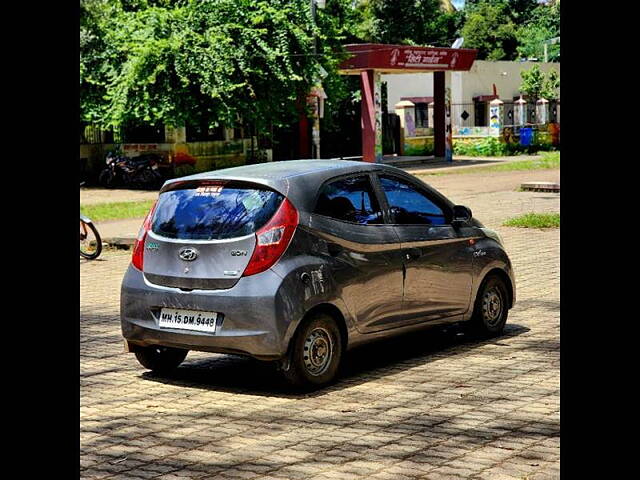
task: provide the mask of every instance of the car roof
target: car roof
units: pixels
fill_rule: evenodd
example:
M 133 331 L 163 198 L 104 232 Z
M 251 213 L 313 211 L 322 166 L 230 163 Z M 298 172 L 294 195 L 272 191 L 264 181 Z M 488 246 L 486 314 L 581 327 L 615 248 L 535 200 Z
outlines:
M 298 210 L 309 212 L 314 208 L 315 195 L 319 186 L 327 180 L 337 176 L 363 172 L 386 170 L 391 170 L 404 173 L 399 169 L 388 165 L 366 162 L 335 159 L 304 159 L 261 163 L 210 171 L 179 178 L 169 180 L 165 183 L 163 188 L 175 182 L 181 181 L 226 179 L 250 182 L 266 186 L 286 196 Z

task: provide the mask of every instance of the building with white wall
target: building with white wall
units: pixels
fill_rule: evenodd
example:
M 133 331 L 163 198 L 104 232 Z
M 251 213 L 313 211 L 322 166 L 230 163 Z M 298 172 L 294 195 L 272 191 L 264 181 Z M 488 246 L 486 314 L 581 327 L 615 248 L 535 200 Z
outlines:
M 451 72 L 451 88 L 452 120 L 453 125 L 459 127 L 482 127 L 487 126 L 488 103 L 496 97 L 505 102 L 505 125 L 513 124 L 513 114 L 508 105 L 520 96 L 521 70 L 528 70 L 534 65 L 538 65 L 544 73 L 555 70 L 560 74 L 560 62 L 536 62 L 490 61 L 476 60 L 468 72 Z M 382 74 L 382 81 L 387 83 L 387 107 L 389 112 L 394 112 L 395 105 L 404 100 L 408 100 L 415 104 L 415 115 L 416 127 L 431 127 L 429 105 L 433 100 L 433 73 L 417 73 L 415 74 Z M 530 112 L 535 112 L 535 105 L 531 105 Z

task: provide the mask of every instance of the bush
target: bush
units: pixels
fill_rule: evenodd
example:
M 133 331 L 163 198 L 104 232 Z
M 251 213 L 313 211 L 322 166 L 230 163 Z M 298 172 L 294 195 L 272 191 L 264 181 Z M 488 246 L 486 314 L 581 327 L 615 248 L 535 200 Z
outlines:
M 532 145 L 524 146 L 518 143 L 507 143 L 501 142 L 497 137 L 488 137 L 480 139 L 469 140 L 467 141 L 456 139 L 453 145 L 454 154 L 458 155 L 473 156 L 505 156 L 523 154 L 535 154 L 539 151 L 555 151 L 556 149 L 551 143 L 540 141 L 536 136 Z

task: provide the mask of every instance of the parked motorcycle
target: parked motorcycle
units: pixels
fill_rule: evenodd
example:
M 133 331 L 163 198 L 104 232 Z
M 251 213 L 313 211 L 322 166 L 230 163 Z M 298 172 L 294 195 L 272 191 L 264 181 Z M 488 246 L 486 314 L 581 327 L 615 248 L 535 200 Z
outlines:
M 163 179 L 158 166 L 162 159 L 158 154 L 145 154 L 133 158 L 122 156 L 109 152 L 106 158 L 106 166 L 100 174 L 98 180 L 101 185 L 110 188 L 122 187 L 125 188 L 158 188 L 162 183 Z

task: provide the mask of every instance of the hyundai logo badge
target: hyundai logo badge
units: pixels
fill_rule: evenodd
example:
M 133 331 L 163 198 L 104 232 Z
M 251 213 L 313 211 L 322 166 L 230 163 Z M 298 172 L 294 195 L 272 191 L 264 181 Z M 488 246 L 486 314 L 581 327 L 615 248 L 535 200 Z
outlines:
M 191 247 L 185 247 L 179 250 L 179 256 L 182 260 L 187 261 L 191 261 L 195 260 L 198 256 L 198 252 L 195 248 Z

